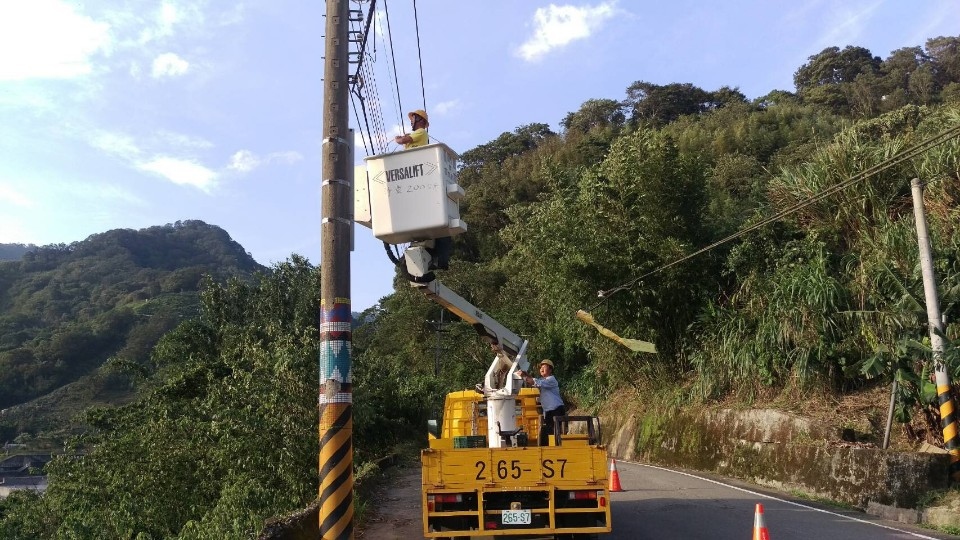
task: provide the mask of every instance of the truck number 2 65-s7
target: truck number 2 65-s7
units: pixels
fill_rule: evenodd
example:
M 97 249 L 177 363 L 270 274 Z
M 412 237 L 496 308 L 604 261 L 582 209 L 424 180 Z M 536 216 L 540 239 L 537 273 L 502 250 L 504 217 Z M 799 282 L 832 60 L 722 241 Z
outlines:
M 531 473 L 533 469 L 527 468 L 522 468 L 520 460 L 499 460 L 491 472 L 492 477 L 497 479 L 504 480 L 508 478 L 516 479 L 520 479 L 524 473 Z M 565 467 L 568 459 L 547 459 L 542 461 L 542 474 L 544 478 L 552 478 L 559 474 L 559 478 L 564 478 Z M 477 471 L 476 480 L 487 480 L 485 475 L 487 466 L 487 462 L 479 459 L 475 464 Z

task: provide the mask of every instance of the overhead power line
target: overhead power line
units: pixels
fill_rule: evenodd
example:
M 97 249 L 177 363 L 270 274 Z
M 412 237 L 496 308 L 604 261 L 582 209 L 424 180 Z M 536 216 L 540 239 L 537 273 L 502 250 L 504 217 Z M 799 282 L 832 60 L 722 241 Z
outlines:
M 350 25 L 351 23 L 350 40 L 351 44 L 356 44 L 357 52 L 351 52 L 351 63 L 356 63 L 357 67 L 353 75 L 349 78 L 351 86 L 350 90 L 351 102 L 357 123 L 357 130 L 360 131 L 366 153 L 377 153 L 378 148 L 386 149 L 381 132 L 382 114 L 379 104 L 378 87 L 371 64 L 375 61 L 375 40 L 373 48 L 374 54 L 370 54 L 367 46 L 371 30 L 375 31 L 374 26 L 376 22 L 375 14 L 376 0 L 371 0 L 367 13 L 364 17 L 361 9 L 351 10 Z M 360 16 L 353 16 L 354 12 Z M 362 112 L 363 122 L 360 118 Z
M 870 168 L 820 192 L 748 227 L 708 245 L 696 251 L 653 270 L 611 289 L 598 291 L 598 296 L 602 299 L 589 310 L 595 309 L 617 292 L 631 288 L 645 278 L 681 263 L 769 224 L 782 219 L 805 207 L 820 201 L 852 185 L 917 156 L 930 149 L 960 135 L 960 126 L 955 126 L 920 142 L 873 167 Z
M 400 121 L 401 132 L 404 128 L 404 124 L 402 120 L 402 115 L 403 109 L 400 97 L 399 81 L 395 57 L 394 47 L 392 37 L 392 33 L 390 25 L 390 21 L 389 12 L 386 0 L 384 0 L 384 10 L 387 23 L 387 32 L 390 49 L 391 58 L 393 67 L 394 85 L 396 89 L 396 97 L 399 109 L 398 114 Z
M 420 75 L 423 109 L 427 109 L 425 97 L 425 88 L 423 72 L 422 55 L 420 42 L 419 25 L 417 10 L 416 5 L 416 0 L 413 0 L 413 7 L 415 24 L 417 44 L 418 58 L 420 71 Z

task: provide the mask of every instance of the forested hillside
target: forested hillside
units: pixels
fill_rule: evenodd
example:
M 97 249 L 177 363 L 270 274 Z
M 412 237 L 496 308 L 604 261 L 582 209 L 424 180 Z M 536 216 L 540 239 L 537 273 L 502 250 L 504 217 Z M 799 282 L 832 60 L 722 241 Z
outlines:
M 18 260 L 27 252 L 37 248 L 37 246 L 32 244 L 21 244 L 17 243 L 9 244 L 4 244 L 0 243 L 0 261 L 7 261 Z
M 49 407 L 43 406 L 19 410 L 14 406 L 42 397 L 85 377 L 80 393 L 118 397 L 129 393 L 127 379 L 97 371 L 111 357 L 114 363 L 148 364 L 151 348 L 162 335 L 186 318 L 197 315 L 197 293 L 202 275 L 208 274 L 220 282 L 231 276 L 248 276 L 263 268 L 221 229 L 196 220 L 138 230 L 112 230 L 69 245 L 49 245 L 25 252 L 18 261 L 0 261 L 0 408 L 7 409 L 0 418 L 0 441 L 11 440 L 26 431 L 35 436 L 40 429 L 59 427 L 44 420 Z
M 924 393 L 930 356 L 909 184 L 915 176 L 926 182 L 926 202 L 954 378 L 960 275 L 960 36 L 897 50 L 884 60 L 859 47 L 827 48 L 796 70 L 794 93 L 778 89 L 751 101 L 732 86 L 710 91 L 685 83 L 659 85 L 639 80 L 618 96 L 591 99 L 563 118 L 559 134 L 544 123 L 521 126 L 462 154 L 460 181 L 468 191 L 461 212 L 471 231 L 456 238 L 456 252 L 443 282 L 531 342 L 533 358 L 552 358 L 571 405 L 592 408 L 617 391 L 633 389 L 637 398 L 678 403 L 770 399 L 787 392 L 791 403 L 900 379 L 899 420 L 924 411 L 930 397 Z M 140 402 L 116 409 L 90 412 L 86 421 L 97 429 L 74 442 L 88 454 L 53 462 L 47 495 L 19 494 L 0 503 L 0 536 L 7 538 L 246 538 L 254 535 L 265 518 L 303 507 L 316 497 L 318 271 L 296 256 L 252 283 L 204 284 L 200 315 L 164 336 L 139 374 Z M 438 308 L 399 280 L 395 293 L 362 316 L 365 323 L 354 331 L 354 447 L 359 481 L 371 472 L 373 459 L 406 442 L 423 443 L 423 421 L 436 410 L 445 391 L 473 386 L 482 377 L 491 355 L 467 324 L 451 323 L 439 337 L 430 322 L 440 320 Z M 659 354 L 634 354 L 601 337 L 573 317 L 582 307 L 620 335 L 656 342 Z M 434 376 L 434 358 L 440 354 L 440 373 Z

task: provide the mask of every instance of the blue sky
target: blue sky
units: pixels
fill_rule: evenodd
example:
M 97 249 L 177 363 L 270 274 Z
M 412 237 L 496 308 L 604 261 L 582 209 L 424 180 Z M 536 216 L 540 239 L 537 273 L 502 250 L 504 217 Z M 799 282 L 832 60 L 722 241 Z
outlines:
M 262 264 L 285 260 L 294 251 L 319 264 L 324 3 L 317 0 L 188 1 L 184 0 L 2 0 L 0 8 L 0 242 L 69 243 L 112 228 L 141 228 L 195 218 L 223 227 Z M 428 106 L 432 137 L 462 152 L 530 122 L 544 122 L 559 130 L 559 121 L 589 98 L 623 99 L 625 88 L 635 81 L 692 83 L 707 90 L 734 85 L 751 99 L 775 89 L 793 90 L 792 73 L 810 57 L 828 46 L 861 45 L 882 58 L 900 47 L 923 45 L 929 37 L 960 35 L 960 3 L 956 0 L 816 1 L 654 2 L 620 0 L 583 2 L 421 0 L 416 3 L 425 87 L 421 90 L 412 0 L 387 0 L 399 80 L 399 107 L 384 38 L 377 36 L 373 67 L 385 129 L 392 137 L 407 110 Z M 358 228 L 352 263 L 353 309 L 364 309 L 391 292 L 393 270 L 380 245 L 366 229 Z

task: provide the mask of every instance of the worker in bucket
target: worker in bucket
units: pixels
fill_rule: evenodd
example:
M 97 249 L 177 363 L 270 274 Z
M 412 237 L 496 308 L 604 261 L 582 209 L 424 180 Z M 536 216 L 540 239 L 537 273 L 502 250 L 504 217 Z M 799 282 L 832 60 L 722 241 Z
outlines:
M 540 377 L 535 378 L 521 371 L 520 373 L 526 383 L 540 389 L 540 402 L 543 412 L 539 435 L 539 446 L 548 446 L 549 436 L 554 434 L 554 417 L 566 415 L 565 407 L 559 391 L 559 383 L 553 374 L 554 368 L 553 361 L 544 358 L 539 364 Z
M 425 110 L 421 109 L 407 113 L 412 126 L 412 132 L 409 134 L 399 135 L 395 137 L 395 143 L 404 145 L 404 149 L 410 149 L 426 145 L 429 139 L 427 129 L 429 125 L 428 116 Z
M 427 145 L 429 140 L 427 129 L 429 125 L 428 116 L 425 110 L 419 109 L 408 113 L 413 130 L 410 134 L 395 136 L 395 143 L 404 145 L 404 149 L 408 150 Z M 449 237 L 435 238 L 431 244 L 426 247 L 431 256 L 430 270 L 438 269 L 445 270 L 449 268 L 449 262 L 453 249 L 453 240 Z

